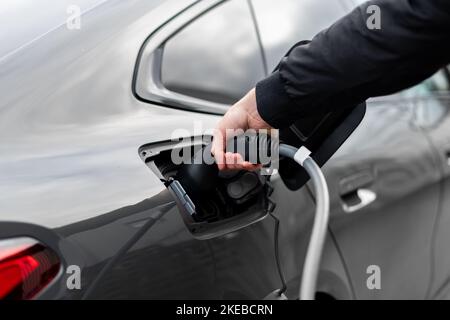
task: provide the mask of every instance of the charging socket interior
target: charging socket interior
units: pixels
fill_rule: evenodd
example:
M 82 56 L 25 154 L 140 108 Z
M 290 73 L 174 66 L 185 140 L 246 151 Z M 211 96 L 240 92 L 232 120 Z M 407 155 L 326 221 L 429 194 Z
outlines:
M 274 209 L 274 204 L 268 199 L 272 190 L 268 177 L 260 175 L 259 172 L 233 171 L 219 173 L 219 178 L 216 185 L 205 195 L 191 195 L 187 194 L 183 185 L 176 178 L 178 172 L 184 164 L 174 164 L 173 155 L 194 154 L 207 143 L 208 139 L 200 136 L 178 141 L 167 141 L 148 144 L 141 147 L 139 153 L 142 159 L 153 172 L 165 185 L 171 193 L 177 203 L 179 211 L 186 226 L 196 239 L 209 239 L 239 230 L 263 219 Z

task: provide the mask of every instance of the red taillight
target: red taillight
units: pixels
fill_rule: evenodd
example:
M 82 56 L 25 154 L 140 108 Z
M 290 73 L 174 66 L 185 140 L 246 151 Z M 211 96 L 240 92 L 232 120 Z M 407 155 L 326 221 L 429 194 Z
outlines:
M 30 299 L 46 287 L 58 274 L 60 267 L 60 262 L 58 257 L 51 249 L 44 246 L 31 238 L 19 238 L 8 240 L 0 240 L 0 299 Z

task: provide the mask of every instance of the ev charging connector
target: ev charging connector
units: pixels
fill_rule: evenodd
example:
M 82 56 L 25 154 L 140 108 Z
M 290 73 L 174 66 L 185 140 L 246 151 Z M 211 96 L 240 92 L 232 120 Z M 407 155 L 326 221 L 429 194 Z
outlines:
M 299 165 L 303 167 L 310 177 L 315 190 L 316 202 L 316 208 L 313 229 L 310 238 L 302 274 L 302 279 L 299 294 L 300 300 L 313 300 L 316 292 L 316 286 L 320 265 L 321 258 L 326 238 L 329 216 L 329 195 L 327 183 L 319 166 L 310 156 L 311 152 L 305 147 L 296 148 L 292 146 L 284 144 L 279 144 L 279 156 L 292 159 Z M 178 177 L 167 185 L 178 198 L 180 198 L 183 205 L 188 211 L 192 211 L 195 207 L 189 195 L 191 193 L 198 193 L 214 184 L 217 178 L 218 171 L 216 163 L 210 164 L 199 161 L 194 161 L 194 164 L 184 166 L 183 170 L 179 172 Z M 245 135 L 234 137 L 234 150 L 244 150 L 243 158 L 248 161 L 250 153 L 255 151 L 259 154 L 271 151 L 271 142 L 270 137 L 261 138 L 258 134 L 249 137 Z M 211 145 L 208 145 L 193 157 L 202 157 L 207 153 L 211 153 Z M 255 150 L 250 150 L 250 146 L 258 146 L 259 150 Z M 244 146 L 241 148 L 237 148 L 238 145 Z M 255 142 L 253 139 L 259 139 Z

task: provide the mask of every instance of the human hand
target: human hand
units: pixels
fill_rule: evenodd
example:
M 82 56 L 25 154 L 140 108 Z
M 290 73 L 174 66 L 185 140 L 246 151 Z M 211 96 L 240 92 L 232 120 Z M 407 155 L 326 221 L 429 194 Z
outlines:
M 227 169 L 232 170 L 239 170 L 243 169 L 248 170 L 256 170 L 262 166 L 254 164 L 244 160 L 240 154 L 236 153 L 225 152 L 226 141 L 231 137 L 232 131 L 240 129 L 244 130 L 253 129 L 257 130 L 264 129 L 272 129 L 272 127 L 263 120 L 259 114 L 257 108 L 255 89 L 252 89 L 239 101 L 231 107 L 217 125 L 214 131 L 213 138 L 213 142 L 211 151 L 216 160 L 219 170 L 223 170 Z

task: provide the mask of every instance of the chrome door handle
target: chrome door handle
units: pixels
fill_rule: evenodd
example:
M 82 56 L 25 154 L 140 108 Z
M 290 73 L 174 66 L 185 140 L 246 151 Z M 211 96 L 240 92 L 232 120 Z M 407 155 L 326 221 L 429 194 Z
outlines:
M 349 194 L 342 198 L 343 203 L 342 204 L 343 210 L 347 213 L 352 213 L 362 209 L 366 207 L 375 201 L 378 195 L 373 191 L 369 189 L 359 188 L 353 194 Z M 349 201 L 350 197 L 352 198 L 352 201 Z M 358 200 L 355 202 L 354 200 Z

